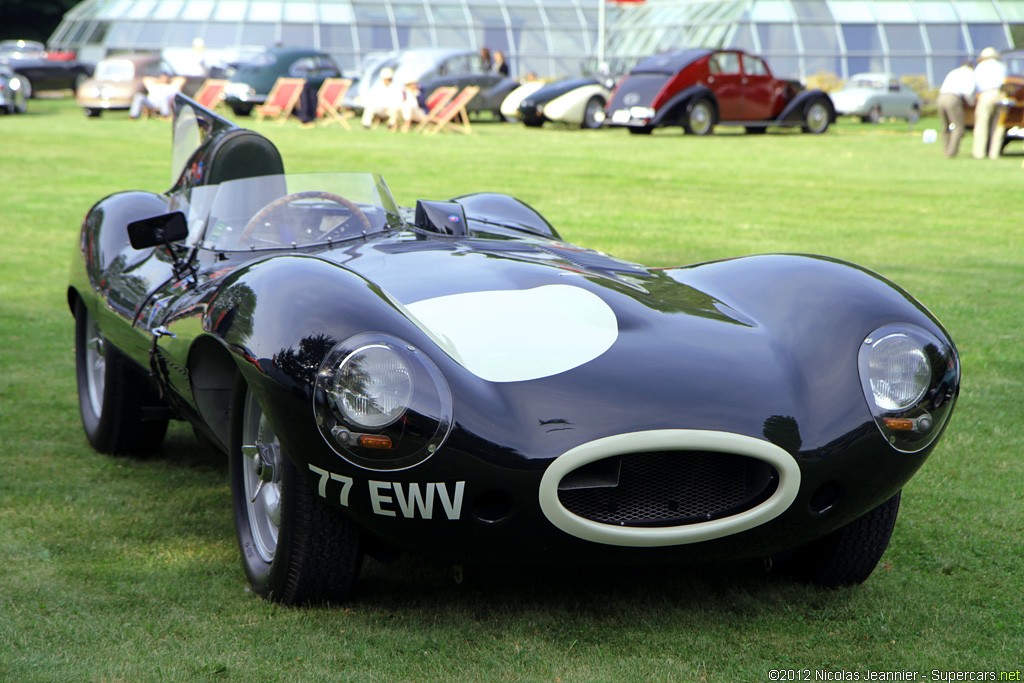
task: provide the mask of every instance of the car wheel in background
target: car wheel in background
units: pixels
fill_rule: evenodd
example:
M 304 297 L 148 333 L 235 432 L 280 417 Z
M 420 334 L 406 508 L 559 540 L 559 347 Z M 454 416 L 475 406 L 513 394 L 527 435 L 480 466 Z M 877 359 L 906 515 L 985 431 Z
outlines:
M 104 339 L 94 318 L 82 302 L 78 301 L 75 308 L 76 328 L 76 372 L 80 410 L 84 429 L 88 439 L 97 451 L 116 454 L 146 454 L 158 450 L 167 430 L 168 418 L 157 415 L 147 415 L 147 407 L 155 408 L 159 407 L 159 399 L 146 381 L 125 357 Z
M 803 132 L 818 134 L 824 133 L 828 128 L 830 123 L 830 114 L 828 106 L 820 99 L 809 104 L 806 108 L 804 114 Z
M 908 115 L 908 123 L 912 125 L 913 124 L 917 123 L 920 117 L 920 112 L 917 106 L 912 107 Z
M 858 585 L 867 579 L 873 571 L 887 548 L 897 519 L 901 495 L 899 491 L 894 496 L 869 512 L 825 537 L 814 541 L 789 553 L 782 554 L 777 558 L 783 569 L 799 579 L 830 588 Z
M 604 111 L 605 103 L 603 99 L 595 96 L 591 98 L 587 102 L 581 127 L 587 129 L 597 129 L 601 127 L 604 119 Z
M 641 135 L 648 135 L 652 133 L 653 128 L 650 126 L 645 126 L 643 127 L 632 127 L 628 128 L 630 134 Z
M 693 103 L 687 110 L 683 126 L 686 133 L 701 136 L 710 134 L 714 126 L 714 111 L 710 101 L 705 98 L 700 98 Z
M 102 113 L 102 109 L 92 108 L 84 108 L 84 113 L 87 118 L 96 118 L 100 117 Z
M 231 104 L 230 107 L 236 116 L 245 117 L 250 116 L 253 107 L 246 105 L 239 105 Z
M 309 485 L 286 454 L 255 394 L 240 377 L 236 384 L 232 404 L 232 429 L 229 459 L 230 481 L 235 522 L 244 570 L 254 592 L 269 600 L 289 605 L 343 601 L 351 591 L 360 570 L 362 557 L 359 532 L 339 511 L 329 506 Z
M 33 86 L 30 80 L 26 76 L 19 74 L 16 76 L 21 83 L 21 90 L 26 101 L 33 97 Z
M 870 123 L 877 123 L 881 122 L 882 118 L 882 114 L 881 109 L 879 105 L 875 105 L 867 115 L 866 121 Z

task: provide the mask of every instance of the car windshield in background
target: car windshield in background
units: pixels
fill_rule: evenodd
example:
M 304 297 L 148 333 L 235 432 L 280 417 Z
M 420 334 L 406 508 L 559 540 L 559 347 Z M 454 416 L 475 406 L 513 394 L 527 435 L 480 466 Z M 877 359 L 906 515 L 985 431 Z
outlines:
M 884 90 L 887 86 L 887 81 L 872 79 L 860 78 L 862 79 L 853 79 L 847 84 L 846 88 L 863 88 Z
M 360 173 L 318 173 L 314 174 L 273 175 L 233 180 L 215 185 L 203 185 L 188 189 L 173 197 L 171 209 L 185 212 L 190 226 L 190 242 L 198 242 L 201 247 L 221 251 L 243 251 L 302 247 L 335 243 L 403 226 L 399 211 L 382 177 L 378 174 Z
M 119 81 L 127 81 L 135 78 L 135 70 L 132 62 L 125 60 L 105 60 L 97 64 L 94 75 L 94 80 Z

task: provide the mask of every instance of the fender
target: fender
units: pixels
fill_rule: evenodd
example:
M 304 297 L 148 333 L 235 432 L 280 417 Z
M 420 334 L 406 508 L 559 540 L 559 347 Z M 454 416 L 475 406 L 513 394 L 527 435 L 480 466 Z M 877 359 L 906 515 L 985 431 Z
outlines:
M 802 122 L 805 109 L 811 102 L 819 99 L 823 100 L 826 104 L 830 113 L 829 123 L 832 124 L 836 122 L 836 113 L 834 105 L 828 94 L 823 91 L 815 89 L 801 92 L 790 102 L 777 118 L 776 121 L 781 122 Z
M 685 89 L 673 97 L 659 110 L 648 125 L 653 126 L 669 125 L 665 121 L 682 122 L 681 112 L 699 98 L 704 96 L 711 102 L 714 113 L 714 122 L 717 123 L 719 118 L 719 111 L 717 99 L 710 89 L 702 85 L 695 85 Z

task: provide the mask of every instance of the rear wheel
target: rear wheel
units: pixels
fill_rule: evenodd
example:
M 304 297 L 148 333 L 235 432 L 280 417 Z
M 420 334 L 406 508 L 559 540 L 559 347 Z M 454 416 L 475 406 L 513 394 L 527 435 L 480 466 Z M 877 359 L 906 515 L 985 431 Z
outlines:
M 874 570 L 888 546 L 898 513 L 901 494 L 899 493 L 861 517 L 825 537 L 799 548 L 779 559 L 783 567 L 798 578 L 829 588 L 857 585 L 866 580 Z
M 687 134 L 702 136 L 710 134 L 714 126 L 714 111 L 710 101 L 705 98 L 700 98 L 688 108 L 684 122 L 684 129 Z
M 604 108 L 605 104 L 602 98 L 594 96 L 587 102 L 581 127 L 587 129 L 596 129 L 600 128 L 604 119 Z
M 268 600 L 290 605 L 342 601 L 349 595 L 359 572 L 362 557 L 359 534 L 354 525 L 313 491 L 284 451 L 274 429 L 255 394 L 240 378 L 236 384 L 232 406 L 232 440 L 230 454 L 230 480 L 236 528 L 244 570 L 254 591 Z
M 821 100 L 816 100 L 807 106 L 804 113 L 804 118 L 803 131 L 807 133 L 816 134 L 824 133 L 828 129 L 830 122 L 830 112 L 828 106 Z
M 81 419 L 89 442 L 100 452 L 118 454 L 146 454 L 158 450 L 167 430 L 168 418 L 147 414 L 147 407 L 158 409 L 161 401 L 133 364 L 105 340 L 95 320 L 80 299 L 75 306 L 76 328 L 76 371 Z

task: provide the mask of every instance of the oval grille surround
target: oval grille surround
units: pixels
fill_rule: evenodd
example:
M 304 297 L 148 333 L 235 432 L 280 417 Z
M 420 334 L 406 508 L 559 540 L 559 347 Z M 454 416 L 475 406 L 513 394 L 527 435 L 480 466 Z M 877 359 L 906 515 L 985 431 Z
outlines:
M 558 490 L 559 501 L 569 512 L 596 523 L 632 527 L 648 527 L 675 526 L 700 523 L 733 515 L 757 506 L 769 498 L 776 490 L 779 476 L 771 465 L 761 460 L 731 453 L 700 451 L 660 451 L 635 453 L 608 458 L 618 460 L 619 475 L 617 484 Z

